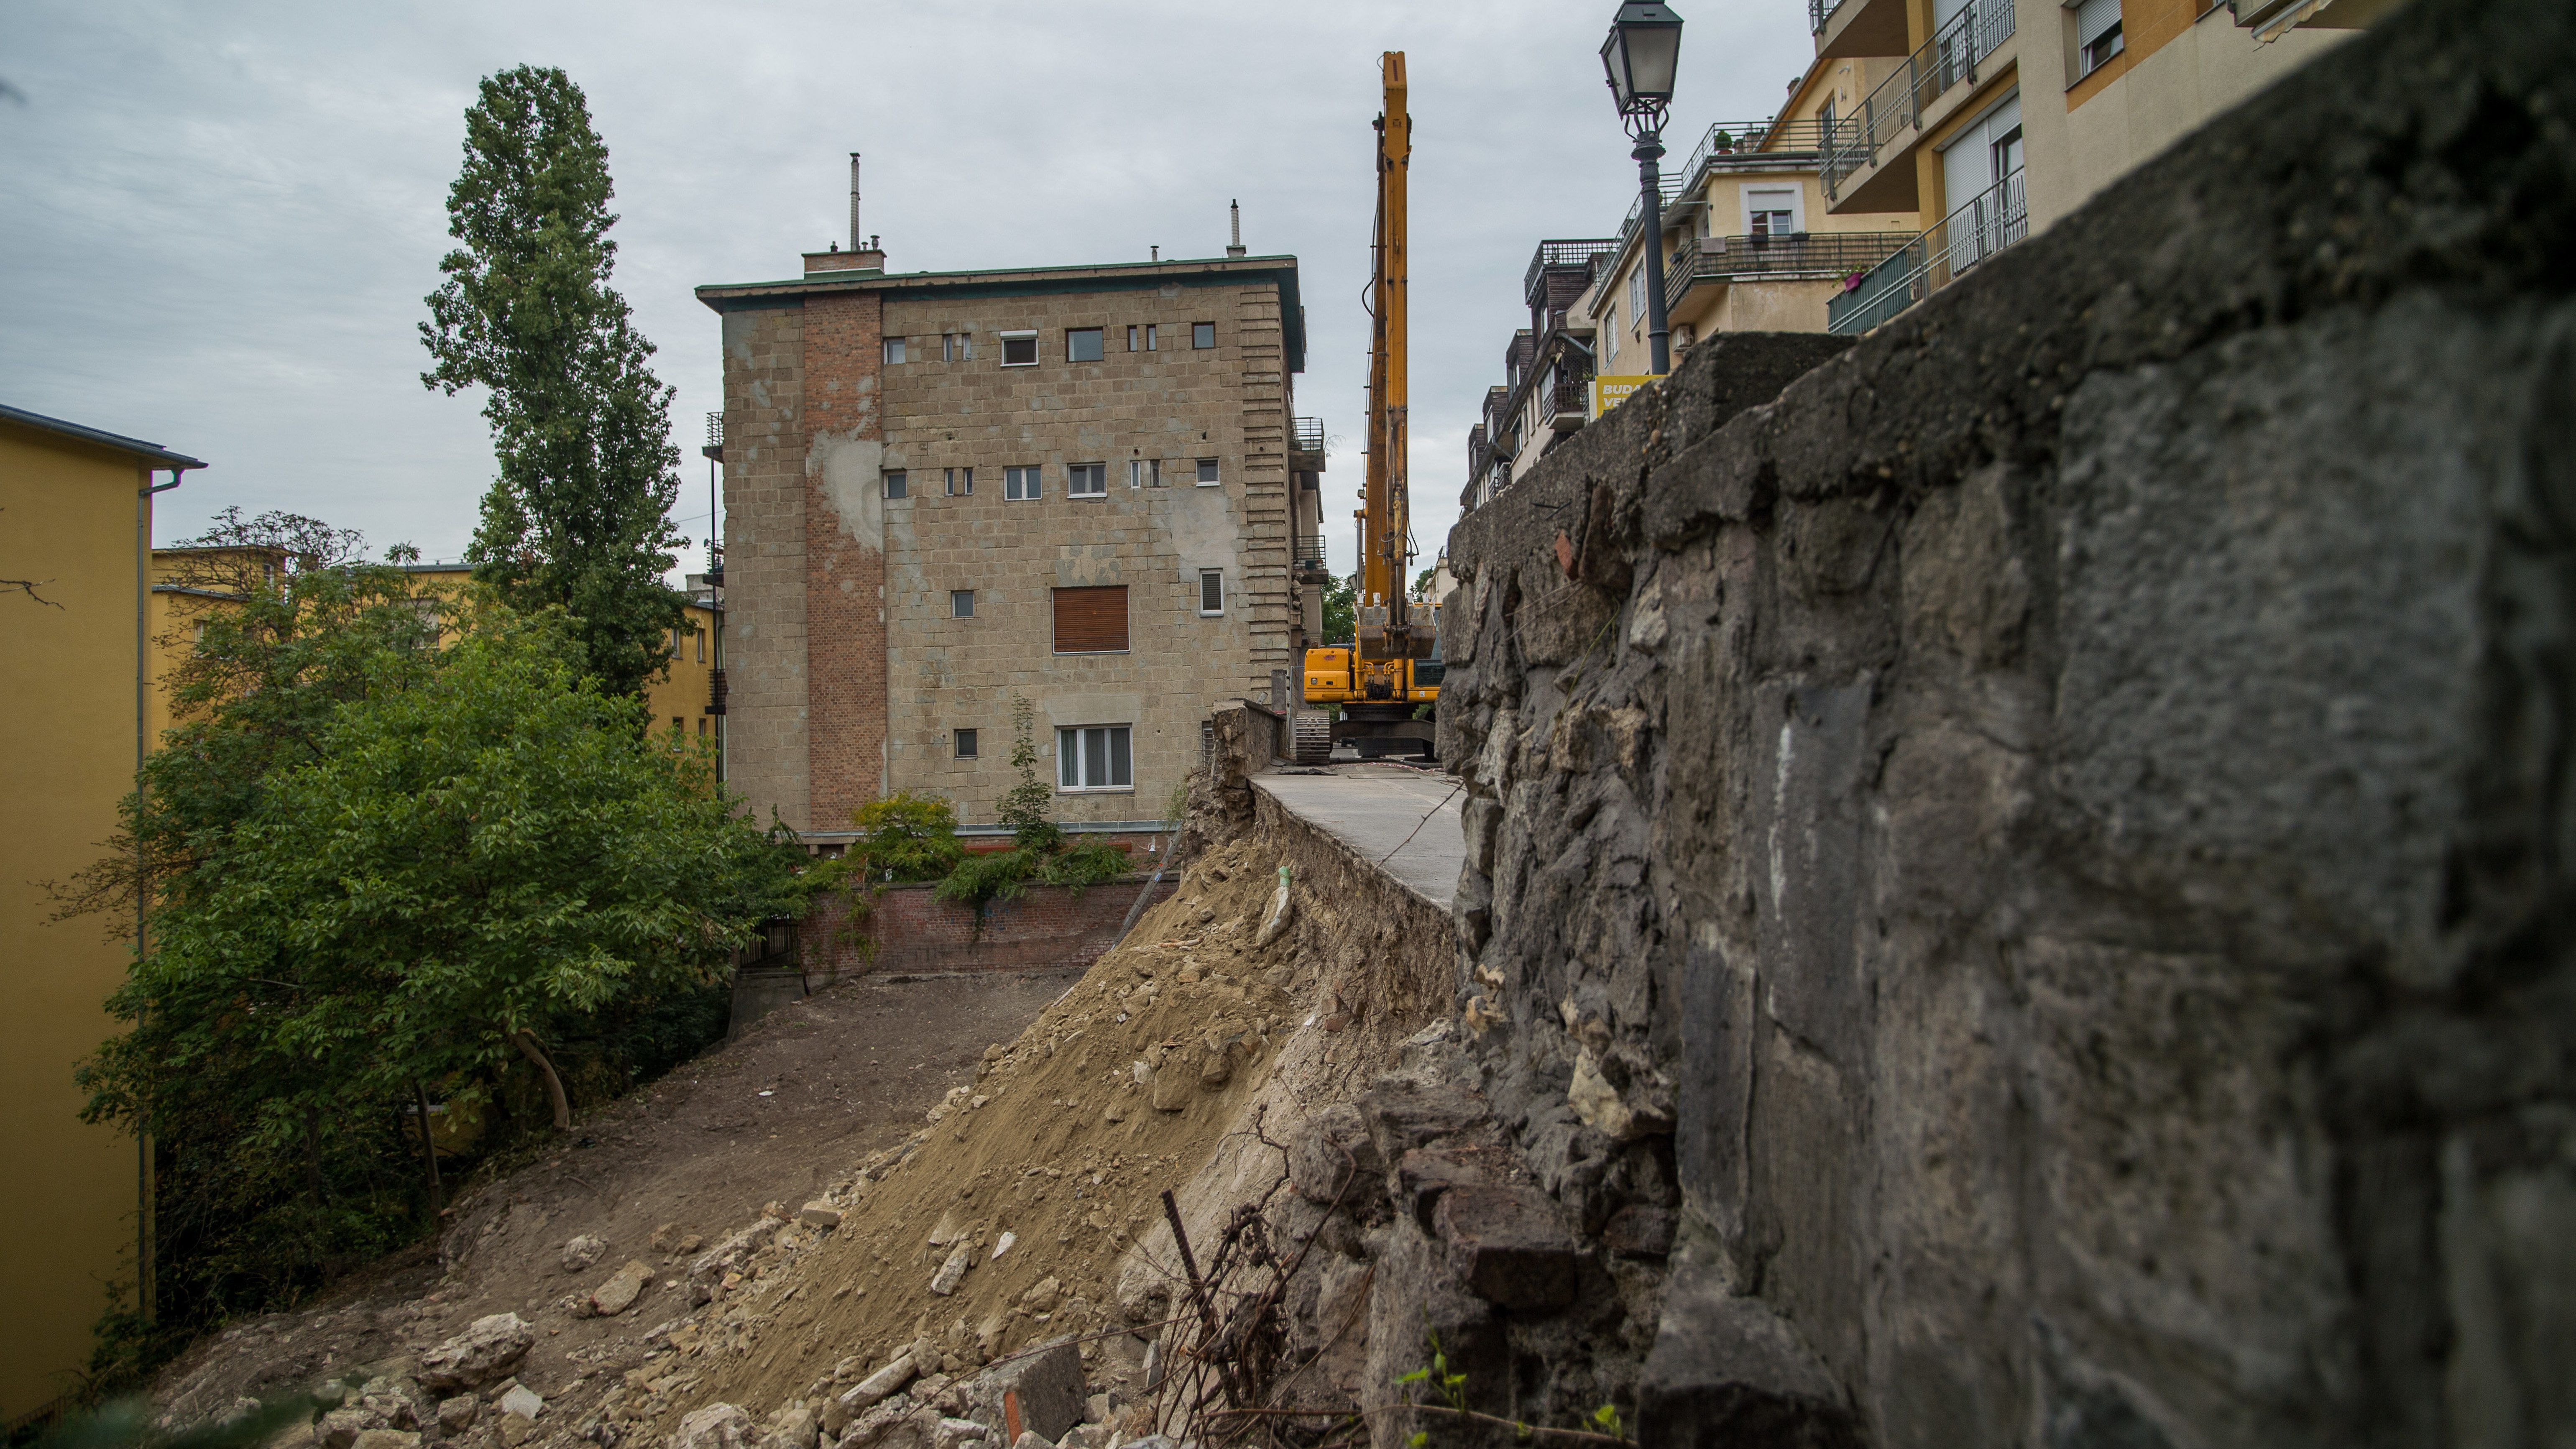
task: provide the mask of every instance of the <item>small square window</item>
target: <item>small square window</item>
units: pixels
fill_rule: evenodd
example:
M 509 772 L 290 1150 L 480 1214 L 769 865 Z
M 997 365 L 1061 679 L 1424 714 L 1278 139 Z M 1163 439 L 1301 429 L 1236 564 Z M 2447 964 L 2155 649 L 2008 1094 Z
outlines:
M 1214 322 L 1199 322 L 1192 325 L 1192 348 L 1201 350 L 1212 349 L 1216 346 L 1215 327 Z
M 950 595 L 953 618 L 966 619 L 976 617 L 976 598 L 975 591 L 971 590 L 951 590 Z
M 1098 362 L 1103 360 L 1103 328 L 1078 328 L 1067 330 L 1067 354 L 1069 362 Z
M 970 728 L 960 728 L 952 732 L 955 757 L 959 759 L 974 759 L 978 757 L 978 741 L 977 730 Z
M 951 468 L 943 469 L 945 491 L 947 496 L 970 496 L 973 491 L 973 468 Z
M 890 500 L 900 500 L 908 497 L 908 474 L 902 470 L 889 470 L 883 473 L 884 497 Z
M 906 339 L 902 337 L 887 337 L 883 340 L 884 362 L 890 365 L 906 363 Z
M 1196 459 L 1196 482 L 1198 486 L 1215 486 L 1220 482 L 1217 459 L 1211 458 Z
M 1159 460 L 1132 459 L 1128 465 L 1128 480 L 1130 488 L 1162 486 Z
M 1002 334 L 1003 354 L 1001 366 L 1037 366 L 1037 337 L 1035 331 Z
M 1011 501 L 1035 500 L 1041 496 L 1042 488 L 1040 467 L 1005 467 L 1005 499 Z
M 1068 497 L 1105 497 L 1107 492 L 1105 463 L 1072 464 L 1068 470 Z
M 1222 570 L 1202 570 L 1200 574 L 1199 611 L 1202 615 L 1218 615 L 1224 613 L 1224 585 Z

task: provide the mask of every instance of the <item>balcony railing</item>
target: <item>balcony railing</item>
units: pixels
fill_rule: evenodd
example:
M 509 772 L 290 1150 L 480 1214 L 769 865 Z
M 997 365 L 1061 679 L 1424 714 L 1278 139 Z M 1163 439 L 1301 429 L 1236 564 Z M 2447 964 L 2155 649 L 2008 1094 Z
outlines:
M 1667 270 L 1666 292 L 1670 304 L 1678 304 L 1694 284 L 1762 277 L 1847 277 L 1873 269 L 1910 238 L 1895 234 L 1848 232 L 1690 238 L 1678 248 Z
M 1322 420 L 1318 418 L 1299 417 L 1292 419 L 1291 436 L 1291 451 L 1295 453 L 1322 454 L 1325 450 L 1326 433 Z
M 1471 427 L 1468 437 L 1468 448 L 1471 479 L 1483 476 L 1492 459 L 1492 452 L 1487 425 L 1481 421 Z
M 1583 239 L 1579 240 L 1547 240 L 1540 243 L 1525 273 L 1524 294 L 1527 305 L 1539 306 L 1542 278 L 1548 270 L 1556 268 L 1590 268 L 1598 256 L 1613 249 L 1618 244 L 1610 239 Z
M 1595 261 L 1596 268 L 1606 265 L 1618 255 L 1635 235 L 1642 222 L 1642 197 L 1633 201 L 1611 248 Z M 1659 201 L 1667 211 L 1680 190 L 1680 177 L 1667 173 L 1660 178 Z
M 1541 420 L 1555 431 L 1570 431 L 1582 427 L 1588 410 L 1588 385 L 1591 373 L 1564 365 L 1574 360 L 1569 356 L 1553 369 L 1542 383 L 1539 393 Z
M 1818 34 L 1822 33 L 1832 12 L 1837 8 L 1838 0 L 1808 0 L 1811 32 Z
M 721 716 L 727 714 L 728 692 L 727 672 L 723 667 L 716 667 L 711 672 L 709 701 L 703 712 L 708 715 Z
M 1752 161 L 1758 164 L 1775 159 L 1792 163 L 1803 157 L 1823 152 L 1826 139 L 1821 121 L 1809 118 L 1780 121 L 1712 123 L 1677 175 L 1684 179 L 1684 194 L 1693 191 L 1705 168 L 1714 162 Z
M 1297 534 L 1292 540 L 1292 569 L 1301 572 L 1328 572 L 1325 536 L 1317 534 Z
M 706 439 L 701 451 L 704 457 L 718 461 L 722 461 L 725 438 L 724 415 L 721 411 L 706 413 Z
M 1927 108 L 1954 85 L 1977 80 L 1977 65 L 2014 34 L 2016 21 L 2012 0 L 1969 0 L 1962 10 L 1874 89 L 1855 116 L 1833 123 L 1821 172 L 1822 185 L 1829 199 L 1837 199 L 1842 181 L 1877 163 L 1881 149 L 1909 127 L 1918 126 Z
M 2028 234 L 2024 174 L 2018 170 L 1956 210 L 1935 227 L 1905 243 L 1850 290 L 1828 303 L 1828 331 L 1855 336 L 1887 321 Z

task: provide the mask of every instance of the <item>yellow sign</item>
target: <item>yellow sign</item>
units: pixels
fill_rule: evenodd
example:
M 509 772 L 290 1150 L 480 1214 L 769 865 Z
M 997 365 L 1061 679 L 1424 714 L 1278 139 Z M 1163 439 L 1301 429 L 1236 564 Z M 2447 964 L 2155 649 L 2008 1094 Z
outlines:
M 1635 376 L 1604 376 L 1593 378 L 1590 384 L 1591 419 L 1596 420 L 1623 402 L 1638 389 L 1657 380 L 1653 375 Z

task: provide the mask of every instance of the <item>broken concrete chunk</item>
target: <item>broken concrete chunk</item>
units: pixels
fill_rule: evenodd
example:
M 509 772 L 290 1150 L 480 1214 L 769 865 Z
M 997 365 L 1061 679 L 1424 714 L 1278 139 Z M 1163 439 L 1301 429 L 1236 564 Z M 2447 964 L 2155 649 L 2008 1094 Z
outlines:
M 1078 1342 L 1069 1336 L 991 1367 L 976 1377 L 968 1389 L 969 1414 L 985 1422 L 1008 1427 L 1015 1401 L 1019 1429 L 1036 1433 L 1052 1443 L 1083 1420 L 1085 1388 Z
M 682 1234 L 681 1226 L 676 1222 L 665 1222 L 655 1228 L 650 1238 L 650 1245 L 655 1251 L 669 1253 L 677 1250 Z
M 360 1434 L 381 1425 L 381 1419 L 362 1409 L 352 1407 L 332 1410 L 323 1416 L 316 1434 L 325 1449 L 351 1449 Z
M 1644 1204 L 1629 1204 L 1613 1214 L 1603 1230 L 1603 1246 L 1613 1254 L 1626 1258 L 1659 1258 L 1669 1255 L 1676 1233 L 1677 1219 L 1671 1210 Z
M 668 1441 L 668 1449 L 746 1449 L 752 1442 L 754 1424 L 749 1414 L 734 1404 L 720 1402 L 697 1410 L 684 1417 Z
M 1510 1309 L 1554 1309 L 1572 1303 L 1577 1290 L 1578 1250 L 1552 1199 L 1536 1188 L 1524 1186 L 1455 1187 L 1440 1196 L 1433 1211 L 1435 1234 L 1447 1244 L 1453 1269 L 1470 1292 L 1490 1303 Z
M 927 1240 L 930 1246 L 941 1247 L 952 1245 L 967 1235 L 967 1227 L 957 1219 L 954 1208 L 944 1212 L 938 1223 L 934 1226 Z
M 806 1404 L 800 1401 L 782 1408 L 773 1418 L 760 1443 L 760 1449 L 816 1449 L 819 1424 L 816 1416 Z
M 439 1401 L 436 1412 L 436 1420 L 443 1435 L 453 1437 L 471 1427 L 479 1417 L 481 1406 L 480 1400 L 471 1394 L 461 1394 Z
M 898 1352 L 892 1360 L 840 1396 L 838 1402 L 856 1413 L 872 1408 L 901 1389 L 915 1377 L 917 1370 L 913 1351 L 908 1348 Z
M 942 1297 L 952 1294 L 973 1265 L 974 1249 L 970 1243 L 959 1243 L 939 1268 L 929 1286 L 931 1292 Z
M 819 1199 L 807 1202 L 798 1212 L 797 1221 L 810 1228 L 829 1230 L 838 1226 L 843 1215 L 840 1209 L 828 1201 Z
M 1011 1449 L 1058 1449 L 1053 1442 L 1031 1431 L 1023 1431 L 1013 1444 Z
M 1485 1147 L 1418 1148 L 1404 1154 L 1395 1166 L 1395 1194 L 1400 1205 L 1411 1211 L 1427 1232 L 1431 1229 L 1431 1212 L 1442 1194 L 1455 1187 L 1508 1184 L 1513 1178 L 1516 1156 L 1508 1148 Z
M 689 1276 L 692 1283 L 709 1284 L 721 1279 L 726 1273 L 737 1271 L 761 1248 L 767 1246 L 784 1224 L 783 1219 L 764 1215 L 750 1225 L 722 1241 L 695 1260 L 690 1266 Z
M 594 1313 L 601 1316 L 616 1316 L 631 1306 L 655 1275 L 651 1267 L 639 1260 L 630 1260 L 590 1295 L 589 1304 Z
M 956 1449 L 963 1445 L 981 1444 L 987 1437 L 986 1426 L 970 1419 L 943 1417 L 937 1421 L 933 1439 L 933 1449 Z
M 583 1272 L 596 1265 L 606 1253 L 607 1245 L 601 1238 L 587 1233 L 571 1238 L 564 1246 L 560 1258 L 561 1266 L 566 1273 Z
M 544 1410 L 544 1399 L 523 1384 L 513 1386 L 500 1400 L 499 1406 L 504 1413 L 513 1415 L 530 1422 L 535 1421 Z
M 1452 1084 L 1427 1085 L 1400 1079 L 1385 1082 L 1356 1099 L 1369 1133 L 1384 1160 L 1392 1162 L 1411 1149 L 1479 1135 L 1492 1128 L 1487 1105 L 1476 1093 Z
M 525 1355 L 535 1339 L 534 1330 L 514 1313 L 507 1312 L 479 1318 L 467 1329 L 422 1356 L 419 1380 L 427 1388 L 440 1392 L 479 1387 L 506 1376 Z
M 423 1437 L 417 1432 L 388 1429 L 371 1429 L 358 1434 L 353 1449 L 420 1449 Z

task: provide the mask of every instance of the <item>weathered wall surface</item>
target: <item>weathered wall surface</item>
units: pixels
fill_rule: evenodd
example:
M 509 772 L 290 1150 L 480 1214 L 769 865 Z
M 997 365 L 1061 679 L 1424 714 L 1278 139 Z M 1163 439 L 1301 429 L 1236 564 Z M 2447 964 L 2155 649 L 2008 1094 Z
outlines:
M 1154 883 L 1147 876 L 1118 880 L 1079 891 L 1066 887 L 1035 886 L 1017 900 L 992 903 L 979 924 L 973 909 L 937 900 L 930 884 L 892 884 L 877 898 L 865 928 L 876 944 L 872 952 L 856 940 L 843 938 L 848 903 L 830 896 L 804 924 L 800 935 L 806 972 L 818 985 L 840 973 L 900 974 L 1052 969 L 1087 966 L 1114 945 L 1141 891 L 1151 905 L 1169 898 L 1176 888 L 1177 876 Z
M 1720 338 L 1456 530 L 1441 746 L 1474 790 L 1459 913 L 1480 1090 L 1531 1175 L 1596 1252 L 1622 1212 L 1679 1207 L 1669 1274 L 1544 1367 L 1513 1368 L 1513 1413 L 1636 1387 L 1648 1444 L 2524 1445 L 2576 1436 L 2576 913 L 2570 912 L 2576 701 L 2576 130 L 2576 12 L 2549 0 L 2420 0 L 1757 408 L 1719 404 L 1730 368 L 1759 362 L 1765 338 Z
M 806 606 L 806 434 L 802 416 L 804 309 L 799 305 L 724 313 L 725 445 L 723 472 L 725 502 L 728 706 L 725 743 L 729 785 L 745 795 L 754 818 L 766 820 L 774 808 L 794 829 L 811 829 Z

